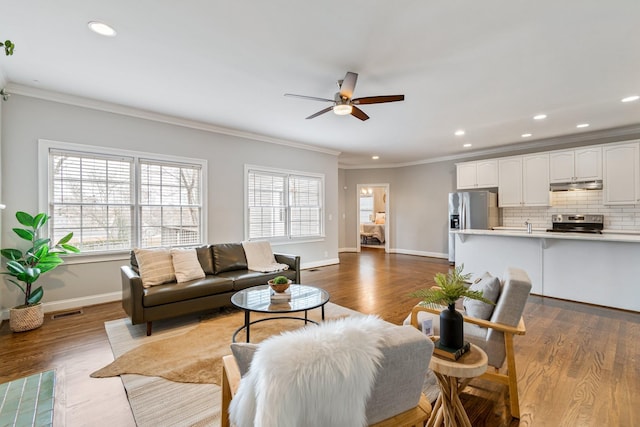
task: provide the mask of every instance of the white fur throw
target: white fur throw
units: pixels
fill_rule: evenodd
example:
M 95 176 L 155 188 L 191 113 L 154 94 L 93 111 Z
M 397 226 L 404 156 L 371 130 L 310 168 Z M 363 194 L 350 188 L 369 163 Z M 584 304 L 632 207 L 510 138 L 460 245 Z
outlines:
M 242 241 L 243 247 L 247 261 L 248 269 L 250 270 L 262 272 L 273 272 L 282 270 L 286 270 L 290 267 L 285 264 L 277 263 L 273 254 L 271 246 L 268 241 Z
M 237 427 L 354 427 L 367 425 L 365 410 L 375 379 L 382 354 L 383 330 L 392 326 L 375 316 L 358 316 L 329 321 L 273 337 L 260 344 L 246 376 L 242 378 L 237 392 L 232 400 L 229 412 L 231 420 Z

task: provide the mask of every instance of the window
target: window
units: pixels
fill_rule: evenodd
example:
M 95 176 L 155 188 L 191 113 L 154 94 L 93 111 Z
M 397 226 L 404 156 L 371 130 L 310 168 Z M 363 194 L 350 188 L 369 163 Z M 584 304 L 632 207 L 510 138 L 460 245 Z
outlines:
M 360 223 L 368 223 L 373 222 L 373 203 L 374 199 L 372 195 L 360 195 L 360 213 L 359 217 L 360 219 Z
M 323 237 L 322 209 L 324 176 L 297 172 L 251 167 L 246 167 L 247 189 L 247 235 L 249 239 L 298 239 Z
M 123 151 L 119 153 L 114 150 L 71 144 L 40 141 L 40 158 L 47 163 L 47 193 L 45 202 L 51 217 L 49 234 L 55 241 L 70 232 L 74 232 L 73 243 L 85 253 L 124 251 L 136 247 L 176 246 L 198 244 L 203 241 L 203 172 L 207 164 L 203 161 L 163 156 L 154 160 L 150 155 Z

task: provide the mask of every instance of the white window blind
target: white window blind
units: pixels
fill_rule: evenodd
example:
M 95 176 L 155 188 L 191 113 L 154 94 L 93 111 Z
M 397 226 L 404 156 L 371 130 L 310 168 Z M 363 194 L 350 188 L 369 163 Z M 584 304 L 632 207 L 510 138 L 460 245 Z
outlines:
M 142 159 L 140 163 L 140 199 L 139 203 L 140 213 L 141 246 L 146 247 L 184 245 L 201 243 L 201 170 L 200 166 L 162 163 L 150 160 Z
M 134 153 L 122 156 L 79 151 L 63 148 L 74 144 L 47 142 L 48 178 L 48 201 L 51 218 L 49 225 L 51 240 L 56 240 L 71 232 L 75 233 L 71 243 L 79 247 L 82 253 L 92 253 L 128 250 L 134 247 L 148 247 L 190 245 L 203 243 L 203 164 L 183 163 L 181 158 L 159 160 L 140 157 Z M 109 154 L 116 151 L 105 149 Z
M 360 219 L 360 223 L 367 223 L 373 221 L 373 196 L 360 196 L 360 213 L 359 217 Z
M 305 175 L 283 171 L 248 169 L 247 179 L 248 239 L 289 239 L 322 236 L 322 216 L 323 178 L 319 176 Z
M 70 232 L 74 233 L 74 243 L 83 251 L 104 251 L 130 248 L 132 244 L 132 219 L 133 197 L 132 183 L 133 171 L 133 157 L 115 157 L 50 150 L 50 207 L 52 240 L 56 241 Z

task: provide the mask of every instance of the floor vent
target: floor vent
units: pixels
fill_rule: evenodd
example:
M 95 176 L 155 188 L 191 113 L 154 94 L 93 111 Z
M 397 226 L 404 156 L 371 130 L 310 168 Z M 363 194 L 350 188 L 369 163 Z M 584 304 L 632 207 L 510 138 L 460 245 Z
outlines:
M 320 271 L 320 270 L 316 268 L 313 268 L 306 271 L 312 272 L 315 272 Z
M 84 314 L 82 309 L 77 309 L 75 310 L 64 312 L 59 312 L 55 314 L 51 315 L 53 320 L 67 317 L 72 316 Z

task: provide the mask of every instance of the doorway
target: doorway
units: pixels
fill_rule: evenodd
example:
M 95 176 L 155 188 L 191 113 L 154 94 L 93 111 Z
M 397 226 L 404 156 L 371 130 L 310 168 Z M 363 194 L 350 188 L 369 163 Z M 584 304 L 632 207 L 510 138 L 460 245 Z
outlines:
M 390 221 L 389 214 L 389 184 L 357 184 L 357 251 L 360 252 L 362 247 L 380 249 L 384 249 L 387 253 L 389 250 Z

